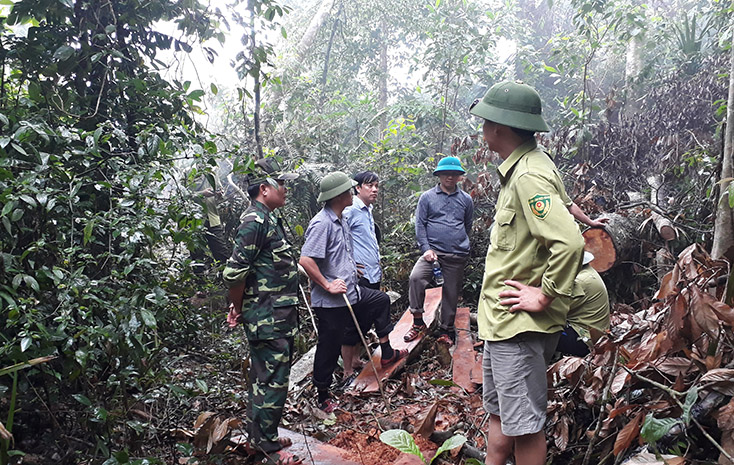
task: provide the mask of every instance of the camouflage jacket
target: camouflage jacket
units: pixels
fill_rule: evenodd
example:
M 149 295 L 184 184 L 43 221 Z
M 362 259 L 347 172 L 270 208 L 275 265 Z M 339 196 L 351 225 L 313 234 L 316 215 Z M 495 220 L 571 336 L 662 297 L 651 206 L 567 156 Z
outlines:
M 245 282 L 242 309 L 242 318 L 248 340 L 266 340 L 293 336 L 297 330 L 298 274 L 295 254 L 276 216 L 262 203 L 254 201 L 242 216 L 242 222 L 237 231 L 233 255 L 228 261 L 223 274 L 224 281 L 230 287 Z

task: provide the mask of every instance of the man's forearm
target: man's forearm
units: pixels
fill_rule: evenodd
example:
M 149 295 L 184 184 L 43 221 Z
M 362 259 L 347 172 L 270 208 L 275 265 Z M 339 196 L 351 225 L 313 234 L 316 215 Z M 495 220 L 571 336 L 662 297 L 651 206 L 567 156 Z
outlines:
M 229 297 L 230 301 L 234 306 L 234 307 L 237 312 L 241 312 L 242 306 L 243 297 L 245 286 L 244 282 L 235 285 L 229 288 Z

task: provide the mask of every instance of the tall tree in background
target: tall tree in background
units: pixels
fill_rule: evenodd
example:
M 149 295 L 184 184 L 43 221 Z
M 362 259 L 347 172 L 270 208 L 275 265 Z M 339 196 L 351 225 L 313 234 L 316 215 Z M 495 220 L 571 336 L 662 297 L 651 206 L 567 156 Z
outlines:
M 731 57 L 729 76 L 729 89 L 727 102 L 726 125 L 724 137 L 724 147 L 722 155 L 722 166 L 720 178 L 720 193 L 716 209 L 716 216 L 714 228 L 714 236 L 711 254 L 713 258 L 719 258 L 726 255 L 729 260 L 734 260 L 734 217 L 733 213 L 734 201 L 734 170 L 733 164 L 734 152 L 734 46 L 730 49 Z M 732 36 L 732 45 L 734 45 L 734 36 Z

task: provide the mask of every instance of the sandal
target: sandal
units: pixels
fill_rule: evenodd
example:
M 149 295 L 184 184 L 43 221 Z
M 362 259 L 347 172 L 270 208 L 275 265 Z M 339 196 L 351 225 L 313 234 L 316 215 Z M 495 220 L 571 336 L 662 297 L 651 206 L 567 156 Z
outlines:
M 414 340 L 425 333 L 427 327 L 425 324 L 421 325 L 417 325 L 413 324 L 409 330 L 404 336 L 404 341 L 409 342 Z
M 449 334 L 441 334 L 437 340 L 438 343 L 444 344 L 450 347 L 454 345 L 454 342 Z
M 332 399 L 331 398 L 327 398 L 326 400 L 319 405 L 319 409 L 328 414 L 334 412 L 338 407 L 338 403 Z
M 270 454 L 266 453 L 258 463 L 265 465 L 300 465 L 304 464 L 303 460 L 295 455 L 281 450 L 269 453 Z
M 393 354 L 391 358 L 385 359 L 381 359 L 381 367 L 386 367 L 396 362 L 400 359 L 408 355 L 408 349 L 393 349 Z

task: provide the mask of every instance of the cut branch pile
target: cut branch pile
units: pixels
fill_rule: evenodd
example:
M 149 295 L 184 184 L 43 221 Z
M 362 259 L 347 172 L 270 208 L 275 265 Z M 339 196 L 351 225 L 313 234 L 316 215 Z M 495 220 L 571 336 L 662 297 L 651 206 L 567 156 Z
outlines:
M 591 353 L 584 358 L 564 357 L 549 368 L 549 420 L 545 426 L 552 443 L 549 452 L 557 463 L 581 464 L 596 463 L 617 463 L 634 453 L 647 454 L 643 446 L 657 453 L 668 453 L 668 464 L 685 459 L 708 460 L 731 464 L 734 453 L 734 366 L 734 309 L 722 303 L 723 286 L 716 287 L 717 278 L 729 273 L 727 262 L 712 260 L 700 246 L 692 245 L 682 252 L 673 270 L 665 276 L 655 302 L 648 308 L 638 312 L 625 305 L 616 305 L 612 315 L 612 331 L 599 340 Z

